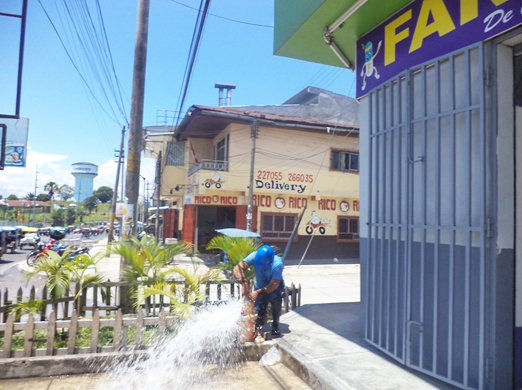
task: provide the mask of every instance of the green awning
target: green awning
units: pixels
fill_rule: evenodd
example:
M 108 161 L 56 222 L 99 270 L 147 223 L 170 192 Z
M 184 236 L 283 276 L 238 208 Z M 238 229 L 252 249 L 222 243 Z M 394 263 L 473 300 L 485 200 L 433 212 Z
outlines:
M 274 54 L 282 56 L 335 66 L 344 67 L 342 62 L 329 45 L 325 43 L 324 34 L 325 27 L 331 26 L 334 22 L 353 6 L 359 8 L 331 33 L 335 43 L 350 62 L 355 65 L 357 39 L 373 29 L 412 1 L 413 0 L 316 0 L 275 0 L 274 43 Z

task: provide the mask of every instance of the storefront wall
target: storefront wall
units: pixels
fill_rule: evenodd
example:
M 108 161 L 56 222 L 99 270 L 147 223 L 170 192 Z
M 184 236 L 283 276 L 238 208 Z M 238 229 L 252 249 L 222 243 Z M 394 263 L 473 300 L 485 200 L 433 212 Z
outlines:
M 334 258 L 357 258 L 359 254 L 358 248 L 359 232 L 359 201 L 358 197 L 359 181 L 358 172 L 345 172 L 331 169 L 331 150 L 358 153 L 358 136 L 335 135 L 335 128 L 328 134 L 261 127 L 258 132 L 255 163 L 253 205 L 255 213 L 252 230 L 261 234 L 264 243 L 276 245 L 283 252 L 299 213 L 306 207 L 302 221 L 288 257 L 290 259 L 301 259 L 310 238 L 315 236 L 307 254 L 307 258 L 321 259 Z M 249 125 L 234 124 L 213 139 L 214 146 L 227 138 L 228 154 L 228 171 L 200 170 L 187 178 L 189 186 L 184 200 L 186 206 L 236 207 L 235 227 L 246 229 L 246 209 L 249 199 L 248 192 L 252 142 Z M 210 223 L 214 229 L 228 227 Z M 189 225 L 183 224 L 183 230 L 192 230 Z M 185 238 L 195 234 L 184 233 Z M 189 220 L 196 224 L 196 218 Z
M 513 54 L 508 48 L 480 42 L 425 63 L 412 66 L 405 60 L 405 71 L 378 85 L 361 98 L 361 198 L 370 200 L 361 204 L 361 227 L 361 239 L 362 301 L 361 332 L 367 340 L 408 366 L 463 388 L 482 389 L 513 389 L 513 377 L 519 377 L 513 355 L 514 233 L 513 78 Z M 496 82 L 489 75 L 498 75 Z
M 504 42 L 522 23 L 522 7 L 519 0 L 490 1 L 414 0 L 401 9 L 386 13 L 388 19 L 384 21 L 381 1 L 347 3 L 343 12 L 333 12 L 319 21 L 324 26 L 338 25 L 331 37 L 350 60 L 356 57 L 357 96 L 360 100 L 361 180 L 361 332 L 368 341 L 407 366 L 465 389 L 501 389 L 522 388 L 522 342 L 512 336 L 522 334 L 522 294 L 515 290 L 515 247 L 517 254 L 517 285 L 521 285 L 520 236 L 522 217 L 514 203 L 520 192 L 520 169 L 516 169 L 517 180 L 515 184 L 515 156 L 520 156 L 520 137 L 515 135 L 513 101 L 513 46 L 521 42 Z M 312 21 L 307 20 L 292 29 L 302 34 L 315 32 Z M 283 34 L 295 16 L 275 15 Z M 306 59 L 310 54 L 297 52 L 288 39 L 285 50 L 297 58 Z M 322 15 L 317 11 L 310 19 L 318 20 Z M 374 15 L 381 22 L 377 25 L 369 19 Z M 323 63 L 332 63 L 325 55 Z

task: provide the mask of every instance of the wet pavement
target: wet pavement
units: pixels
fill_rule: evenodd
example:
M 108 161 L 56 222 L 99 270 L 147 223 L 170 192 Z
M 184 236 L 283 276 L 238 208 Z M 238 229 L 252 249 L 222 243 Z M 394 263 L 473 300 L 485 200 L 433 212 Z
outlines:
M 267 390 L 271 389 L 300 390 L 310 389 L 310 387 L 301 380 L 289 369 L 281 363 L 271 366 L 262 367 L 256 362 L 246 362 L 219 375 L 213 374 L 214 366 L 207 367 L 209 373 L 207 383 L 195 385 L 192 389 L 222 389 L 241 390 L 245 389 L 254 390 Z M 63 390 L 67 389 L 98 390 L 122 389 L 122 383 L 113 381 L 109 373 L 90 374 L 40 378 L 34 378 L 7 380 L 0 380 L 0 390 L 6 390 Z M 147 384 L 141 383 L 125 383 L 125 388 L 135 389 L 140 388 L 147 388 Z

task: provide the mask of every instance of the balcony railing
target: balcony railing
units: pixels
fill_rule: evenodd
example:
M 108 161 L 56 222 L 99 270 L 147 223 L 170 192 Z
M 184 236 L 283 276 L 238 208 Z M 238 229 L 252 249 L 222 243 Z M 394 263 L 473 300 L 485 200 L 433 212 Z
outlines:
M 190 168 L 189 169 L 189 176 L 199 171 L 199 170 L 222 171 L 228 171 L 228 161 L 208 160 L 200 160 L 199 162 L 194 165 Z

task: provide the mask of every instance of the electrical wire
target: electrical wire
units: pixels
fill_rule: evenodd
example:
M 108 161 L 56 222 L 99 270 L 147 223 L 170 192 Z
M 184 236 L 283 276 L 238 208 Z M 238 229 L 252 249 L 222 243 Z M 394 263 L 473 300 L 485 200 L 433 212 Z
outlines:
M 80 77 L 88 92 L 105 114 L 114 122 L 121 126 L 128 123 L 121 85 L 117 76 L 107 36 L 101 8 L 98 0 L 95 2 L 97 19 L 96 24 L 85 0 L 81 0 L 73 2 L 62 0 L 59 7 L 57 0 L 54 1 L 56 10 L 63 32 L 62 34 L 50 14 L 44 6 L 41 0 L 38 1 L 55 32 L 70 61 Z
M 189 52 L 185 68 L 182 84 L 178 98 L 177 109 L 178 112 L 182 112 L 186 97 L 189 89 L 192 73 L 194 69 L 203 32 L 208 11 L 210 4 L 210 0 L 201 0 L 189 50 Z M 173 134 L 171 144 L 167 143 L 167 147 L 165 150 L 165 159 L 160 168 L 159 173 L 161 176 L 165 168 L 165 163 L 168 159 L 175 140 Z M 179 116 L 173 120 L 173 127 L 176 128 L 179 124 L 181 116 Z
M 274 28 L 274 26 L 268 25 L 259 24 L 246 22 L 229 18 L 222 16 L 210 13 L 207 14 L 209 15 L 218 18 L 237 23 L 254 26 L 259 27 L 270 28 Z M 173 2 L 180 5 L 193 10 L 200 12 L 199 10 L 195 8 L 175 0 L 170 0 Z

